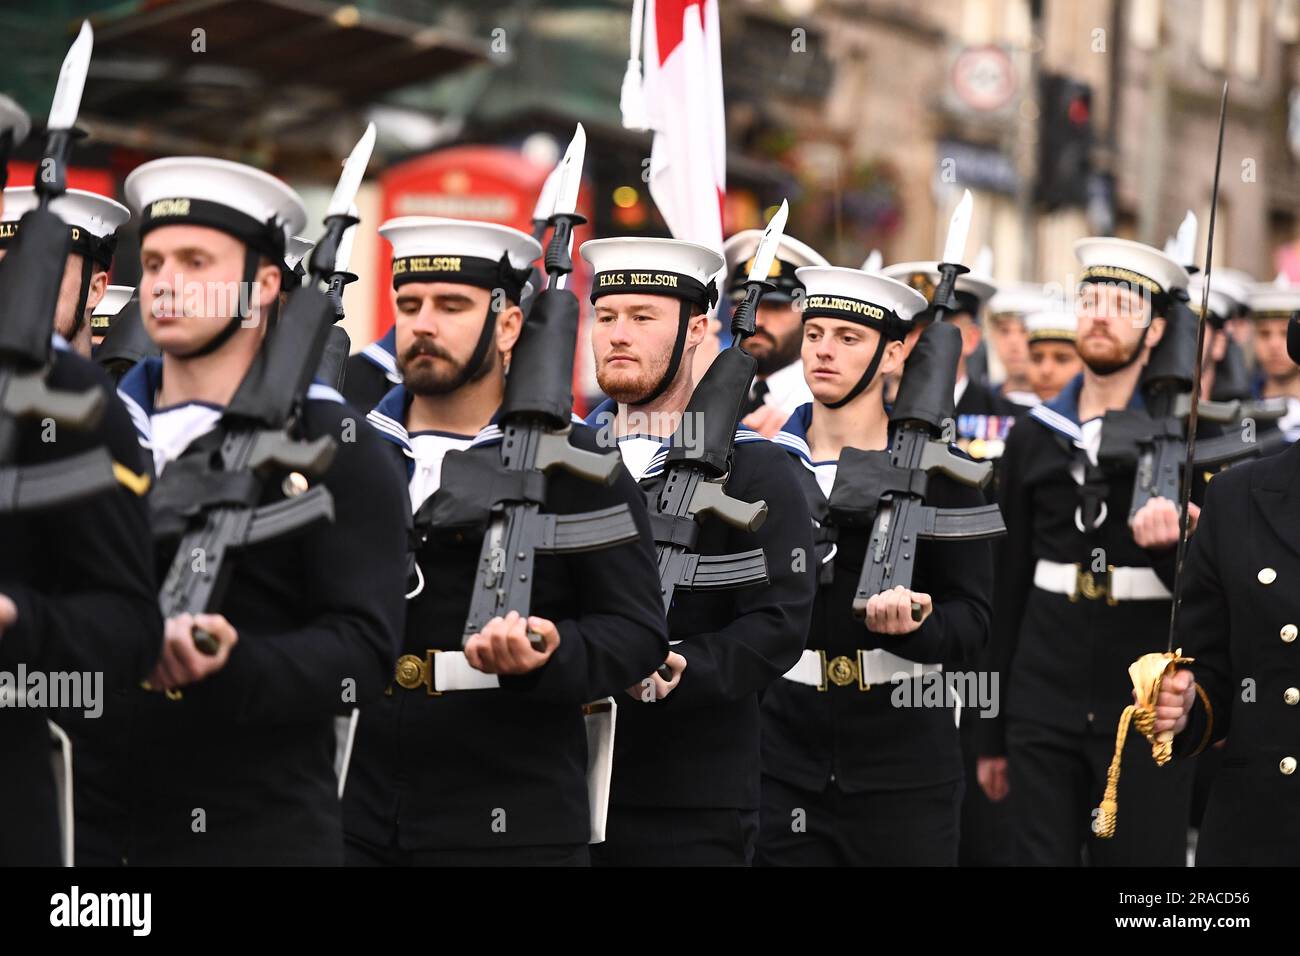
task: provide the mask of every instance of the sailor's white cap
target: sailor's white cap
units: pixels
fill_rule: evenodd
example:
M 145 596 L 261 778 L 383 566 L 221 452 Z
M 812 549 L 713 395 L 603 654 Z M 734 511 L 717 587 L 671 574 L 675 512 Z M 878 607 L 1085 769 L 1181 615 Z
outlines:
M 798 268 L 796 275 L 807 291 L 803 306 L 803 319 L 822 316 L 857 322 L 884 331 L 893 337 L 901 337 L 919 312 L 929 306 L 925 297 L 904 283 L 879 274 L 846 267 L 810 266 Z
M 128 203 L 139 213 L 141 237 L 156 227 L 174 224 L 200 225 L 226 232 L 271 259 L 283 260 L 290 237 L 302 230 L 307 222 L 306 208 L 296 191 L 274 176 L 245 164 L 207 157 L 168 157 L 144 163 L 129 174 L 123 187 Z
M 888 277 L 902 282 L 921 293 L 928 303 L 942 278 L 937 261 L 913 261 L 893 264 L 884 268 L 882 274 Z M 955 285 L 955 291 L 958 296 L 970 297 L 966 306 L 973 305 L 976 312 L 988 302 L 998 289 L 992 278 L 969 271 L 958 276 Z
M 89 256 L 106 268 L 110 266 L 115 245 L 114 238 L 116 231 L 130 219 L 130 212 L 126 207 L 114 200 L 96 193 L 78 189 L 67 189 L 65 193 L 51 201 L 50 209 L 68 224 L 72 232 L 72 252 Z M 17 186 L 4 189 L 4 209 L 0 221 L 0 248 L 6 246 L 17 234 L 22 216 L 39 205 L 39 198 L 33 186 Z
M 130 286 L 109 285 L 98 303 L 93 309 L 90 323 L 93 334 L 102 335 L 106 333 L 111 326 L 112 319 L 122 310 L 135 292 L 135 288 Z
M 706 309 L 717 301 L 715 277 L 724 267 L 724 258 L 713 249 L 683 240 L 639 237 L 622 237 L 591 240 L 581 245 L 580 254 L 589 264 L 593 273 L 591 298 L 593 302 L 601 296 L 622 293 L 637 293 L 668 296 L 702 304 Z
M 1250 299 L 1250 287 L 1240 282 L 1234 276 L 1222 276 L 1216 270 L 1211 276 L 1209 284 L 1208 305 L 1210 312 L 1221 320 L 1225 320 L 1236 315 L 1239 309 L 1247 307 Z M 1205 290 L 1205 281 L 1203 272 L 1191 277 L 1189 285 L 1190 306 L 1199 311 Z
M 1026 314 L 1024 320 L 1028 342 L 1047 341 L 1062 341 L 1075 342 L 1077 337 L 1077 315 L 1072 309 L 1046 309 Z
M 379 226 L 379 233 L 391 243 L 393 251 L 393 283 L 395 288 L 409 281 L 461 283 L 491 289 L 501 287 L 513 302 L 520 302 L 533 263 L 542 253 L 541 245 L 529 235 L 516 229 L 494 223 L 425 216 L 408 216 L 388 220 Z
M 829 266 L 830 262 L 809 245 L 787 235 L 782 235 L 766 279 L 776 287 L 765 296 L 765 300 L 790 300 L 800 285 L 795 276 L 797 268 L 808 266 Z M 737 233 L 724 241 L 723 252 L 729 277 L 728 292 L 734 299 L 743 297 L 746 283 L 764 230 L 748 229 Z
M 1273 283 L 1258 283 L 1251 287 L 1249 304 L 1252 319 L 1264 319 L 1289 318 L 1292 313 L 1300 309 L 1300 286 L 1284 285 Z
M 1065 302 L 1064 290 L 1057 285 L 1055 292 L 1049 292 L 1046 285 L 1037 283 L 1015 282 L 1000 285 L 988 302 L 988 310 L 991 315 L 1004 315 L 1008 314 L 1024 316 L 1038 312 L 1059 310 L 1064 308 Z
M 1074 242 L 1074 252 L 1082 268 L 1080 279 L 1087 282 L 1100 280 L 1131 284 L 1157 295 L 1166 294 L 1178 289 L 1186 290 L 1189 282 L 1187 270 L 1174 259 L 1157 248 L 1133 241 L 1114 237 L 1086 237 Z

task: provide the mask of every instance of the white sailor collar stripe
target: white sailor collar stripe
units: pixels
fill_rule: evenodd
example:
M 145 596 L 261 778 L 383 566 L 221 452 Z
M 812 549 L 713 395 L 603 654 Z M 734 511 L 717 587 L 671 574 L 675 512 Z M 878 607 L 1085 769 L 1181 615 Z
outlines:
M 387 379 L 395 384 L 401 384 L 402 378 L 397 368 L 395 354 L 395 332 L 391 330 L 384 337 L 369 344 L 361 352 L 362 356 L 378 367 L 384 372 Z

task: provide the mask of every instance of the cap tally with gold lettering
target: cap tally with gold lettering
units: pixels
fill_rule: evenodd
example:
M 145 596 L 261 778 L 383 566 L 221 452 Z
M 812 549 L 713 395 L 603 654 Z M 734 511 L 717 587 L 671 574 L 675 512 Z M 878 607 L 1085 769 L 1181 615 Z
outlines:
M 803 287 L 796 275 L 797 268 L 816 266 L 830 266 L 830 262 L 810 246 L 792 237 L 782 235 L 766 279 L 775 287 L 763 297 L 763 302 L 790 302 Z M 724 242 L 723 251 L 729 274 L 727 295 L 736 304 L 745 297 L 748 279 L 763 231 L 755 228 L 736 233 Z
M 904 283 L 880 274 L 867 273 L 854 268 L 827 266 L 807 266 L 797 269 L 797 277 L 806 290 L 802 314 L 803 321 L 816 317 L 826 317 L 858 323 L 876 329 L 887 339 L 903 339 L 918 313 L 929 305 L 924 296 Z
M 715 276 L 724 268 L 725 260 L 715 251 L 704 246 L 676 239 L 621 237 L 586 241 L 580 248 L 580 254 L 593 271 L 591 298 L 593 304 L 600 297 L 613 294 L 643 294 L 672 297 L 699 307 L 699 313 L 705 312 L 717 302 L 718 293 Z
M 542 253 L 541 245 L 526 233 L 500 224 L 437 217 L 409 216 L 388 220 L 379 226 L 379 232 L 393 247 L 392 278 L 394 290 L 409 282 L 464 284 L 491 290 L 501 288 L 509 300 L 519 305 L 528 284 L 532 264 Z
M 1174 259 L 1158 249 L 1138 242 L 1112 237 L 1086 237 L 1074 242 L 1074 252 L 1082 268 L 1080 276 L 1080 283 L 1097 282 L 1127 285 L 1143 291 L 1163 302 L 1165 298 L 1176 291 L 1188 289 L 1189 276 L 1185 268 Z
M 91 325 L 92 335 L 103 335 L 111 328 L 112 321 L 125 306 L 135 292 L 135 288 L 131 286 L 109 285 L 98 303 L 92 311 Z
M 283 262 L 290 237 L 303 229 L 307 220 L 305 207 L 297 192 L 275 176 L 243 164 L 207 157 L 168 157 L 144 163 L 129 174 L 123 188 L 128 202 L 139 214 L 141 239 L 157 228 L 170 225 L 194 225 L 212 228 L 232 236 L 254 251 L 277 263 Z
M 69 227 L 71 235 L 71 253 L 82 255 L 104 270 L 111 268 L 117 230 L 131 218 L 129 210 L 121 204 L 105 196 L 79 189 L 68 189 L 64 194 L 52 200 L 50 207 Z M 0 218 L 0 248 L 6 248 L 19 234 L 22 216 L 39 205 L 39 198 L 32 186 L 5 188 L 3 214 Z

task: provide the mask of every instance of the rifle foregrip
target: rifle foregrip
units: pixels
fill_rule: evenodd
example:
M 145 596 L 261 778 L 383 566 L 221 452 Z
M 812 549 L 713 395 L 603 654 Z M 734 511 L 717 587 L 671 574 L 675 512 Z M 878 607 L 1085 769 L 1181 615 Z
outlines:
M 766 501 L 746 502 L 726 495 L 721 485 L 708 481 L 702 481 L 697 484 L 690 508 L 692 515 L 712 515 L 727 524 L 740 530 L 752 532 L 761 527 L 767 516 Z
M 939 472 L 959 483 L 972 487 L 982 487 L 987 483 L 991 475 L 993 465 L 991 461 L 973 461 L 954 454 L 946 444 L 937 441 L 927 442 L 922 454 L 920 470 Z
M 40 375 L 33 374 L 15 378 L 4 394 L 3 409 L 14 416 L 39 419 L 50 418 L 58 425 L 84 430 L 95 427 L 102 417 L 106 406 L 104 393 L 98 389 L 91 389 L 81 392 L 58 391 L 49 389 Z
M 615 452 L 593 452 L 578 448 L 570 444 L 566 433 L 547 435 L 538 451 L 538 468 L 558 467 L 574 475 L 601 485 L 612 485 L 621 457 Z

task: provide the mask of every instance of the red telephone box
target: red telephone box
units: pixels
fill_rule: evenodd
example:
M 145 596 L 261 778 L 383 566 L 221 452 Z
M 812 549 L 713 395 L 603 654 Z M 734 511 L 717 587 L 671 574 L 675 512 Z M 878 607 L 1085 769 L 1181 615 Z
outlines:
M 390 168 L 380 176 L 382 219 L 416 215 L 478 220 L 502 224 L 532 234 L 532 213 L 550 168 L 535 164 L 516 151 L 495 146 L 457 146 L 425 155 Z M 592 237 L 589 224 L 575 228 L 574 255 L 575 270 L 568 284 L 581 301 L 586 301 L 590 278 L 584 262 L 577 253 L 580 243 Z M 375 336 L 384 334 L 394 321 L 389 282 L 378 286 Z M 575 367 L 575 395 L 581 402 L 583 371 L 591 362 L 586 334 L 580 334 Z M 391 259 L 391 247 L 381 236 L 377 275 L 388 276 Z M 591 219 L 590 195 L 585 186 L 579 192 L 578 212 Z

